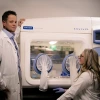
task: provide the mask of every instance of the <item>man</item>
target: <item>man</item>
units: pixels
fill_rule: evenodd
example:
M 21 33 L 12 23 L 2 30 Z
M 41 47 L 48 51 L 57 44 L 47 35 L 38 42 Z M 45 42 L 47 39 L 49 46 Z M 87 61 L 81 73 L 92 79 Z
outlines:
M 2 87 L 2 90 L 8 88 L 10 90 L 9 99 L 10 100 L 20 100 L 21 98 L 21 91 L 20 93 L 21 87 L 21 71 L 20 67 L 19 52 L 18 46 L 16 42 L 15 37 L 16 36 L 15 32 L 17 25 L 17 16 L 16 12 L 12 11 L 6 11 L 2 16 L 2 20 L 3 28 L 0 33 L 0 87 Z M 21 26 L 22 22 L 23 24 L 24 19 L 22 19 L 18 22 L 18 26 Z

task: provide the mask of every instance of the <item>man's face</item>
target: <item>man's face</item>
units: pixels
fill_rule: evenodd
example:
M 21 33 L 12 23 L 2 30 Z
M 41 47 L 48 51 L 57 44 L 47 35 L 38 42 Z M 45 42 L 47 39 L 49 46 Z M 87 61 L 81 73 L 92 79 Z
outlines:
M 7 20 L 2 22 L 5 29 L 6 29 L 10 32 L 14 33 L 16 29 L 17 25 L 17 17 L 14 15 L 9 15 L 7 19 Z

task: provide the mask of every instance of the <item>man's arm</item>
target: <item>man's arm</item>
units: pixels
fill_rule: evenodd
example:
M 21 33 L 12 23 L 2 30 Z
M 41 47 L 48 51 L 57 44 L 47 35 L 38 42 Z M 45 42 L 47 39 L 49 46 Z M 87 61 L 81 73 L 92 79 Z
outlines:
M 20 34 L 21 28 L 19 26 L 16 28 L 15 35 L 15 39 L 17 39 L 18 38 Z
M 15 39 L 18 38 L 19 34 L 20 36 L 21 26 L 25 20 L 24 17 L 22 20 L 21 18 L 18 22 L 18 26 L 15 32 Z
M 2 46 L 3 44 L 1 36 L 0 39 L 0 63 L 1 65 L 2 55 Z
M 2 75 L 0 70 L 0 90 L 2 90 L 6 88 L 6 85 L 2 78 Z M 3 42 L 1 38 L 0 39 L 0 66 L 1 68 L 2 57 L 3 46 L 2 48 L 3 45 Z

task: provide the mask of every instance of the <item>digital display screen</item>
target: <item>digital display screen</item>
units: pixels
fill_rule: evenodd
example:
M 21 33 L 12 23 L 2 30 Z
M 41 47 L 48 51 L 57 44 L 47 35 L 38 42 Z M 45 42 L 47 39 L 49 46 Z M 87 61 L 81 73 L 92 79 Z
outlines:
M 100 40 L 100 32 L 96 32 L 96 40 Z
M 100 44 L 100 29 L 96 30 L 94 30 L 93 33 L 93 42 L 96 44 Z

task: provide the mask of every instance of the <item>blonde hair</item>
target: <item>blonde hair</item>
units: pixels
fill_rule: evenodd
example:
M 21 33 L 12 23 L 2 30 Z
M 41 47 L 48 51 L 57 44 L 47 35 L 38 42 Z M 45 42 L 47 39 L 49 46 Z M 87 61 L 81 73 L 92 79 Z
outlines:
M 86 49 L 83 51 L 84 55 L 84 64 L 82 66 L 79 76 L 84 72 L 89 70 L 90 71 L 94 74 L 92 75 L 95 75 L 98 80 L 99 83 L 100 81 L 100 71 L 99 58 L 98 54 L 95 50 L 91 49 Z

